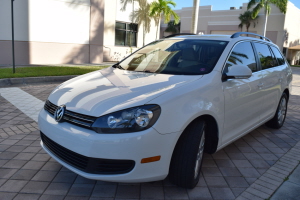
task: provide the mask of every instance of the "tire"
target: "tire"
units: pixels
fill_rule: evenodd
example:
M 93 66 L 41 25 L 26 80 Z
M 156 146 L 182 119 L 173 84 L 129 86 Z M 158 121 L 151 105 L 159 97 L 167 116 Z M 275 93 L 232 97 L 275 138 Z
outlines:
M 287 107 L 288 99 L 286 94 L 284 93 L 283 93 L 278 105 L 275 115 L 271 120 L 266 123 L 267 126 L 271 128 L 278 129 L 282 127 L 284 123 L 286 116 L 287 111 Z
M 170 167 L 169 174 L 170 181 L 179 186 L 192 189 L 196 186 L 199 180 L 200 174 L 200 170 L 202 165 L 203 155 L 205 143 L 205 125 L 204 121 L 200 120 L 196 120 L 190 124 L 182 134 L 179 139 L 174 150 L 172 158 Z

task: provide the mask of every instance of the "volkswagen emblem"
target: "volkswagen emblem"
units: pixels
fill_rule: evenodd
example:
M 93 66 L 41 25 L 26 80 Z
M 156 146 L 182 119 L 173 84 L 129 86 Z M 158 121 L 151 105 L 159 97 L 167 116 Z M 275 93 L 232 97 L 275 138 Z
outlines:
M 60 106 L 56 109 L 54 113 L 54 117 L 55 121 L 60 122 L 63 118 L 65 111 L 65 105 L 62 105 Z

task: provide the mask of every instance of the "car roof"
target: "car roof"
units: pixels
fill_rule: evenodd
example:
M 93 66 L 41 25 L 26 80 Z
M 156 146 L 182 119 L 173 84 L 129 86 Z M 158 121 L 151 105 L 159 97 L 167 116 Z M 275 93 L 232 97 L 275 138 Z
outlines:
M 176 36 L 168 38 L 166 39 L 194 39 L 211 40 L 218 40 L 231 41 L 230 36 L 231 35 L 183 35 L 179 36 Z

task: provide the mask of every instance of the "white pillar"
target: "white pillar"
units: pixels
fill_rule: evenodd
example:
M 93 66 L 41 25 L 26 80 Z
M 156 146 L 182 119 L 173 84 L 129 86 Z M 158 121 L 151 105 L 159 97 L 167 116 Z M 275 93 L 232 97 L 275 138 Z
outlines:
M 191 33 L 197 34 L 198 17 L 199 12 L 199 8 L 200 0 L 194 0 L 193 3 L 193 13 L 192 18 L 191 31 L 190 29 Z

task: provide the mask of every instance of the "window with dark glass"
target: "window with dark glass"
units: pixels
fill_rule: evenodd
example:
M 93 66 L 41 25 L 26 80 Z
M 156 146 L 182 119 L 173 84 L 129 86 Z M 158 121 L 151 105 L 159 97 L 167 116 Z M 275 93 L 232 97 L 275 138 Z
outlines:
M 281 65 L 285 64 L 285 61 L 278 49 L 275 47 L 271 46 L 271 48 L 277 60 L 279 65 Z
M 283 55 L 286 56 L 287 50 L 287 48 L 283 47 Z
M 138 46 L 136 45 L 137 29 L 137 24 L 131 23 L 116 22 L 115 29 L 115 45 L 122 46 Z
M 260 43 L 254 43 L 256 49 L 261 65 L 262 69 L 266 69 L 277 66 L 278 65 L 277 61 L 274 57 L 272 53 L 271 53 L 269 48 L 268 45 Z
M 255 56 L 252 46 L 250 42 L 243 42 L 236 45 L 230 55 L 226 64 L 225 72 L 227 72 L 229 67 L 235 65 L 243 65 L 247 66 L 254 72 L 258 71 Z

